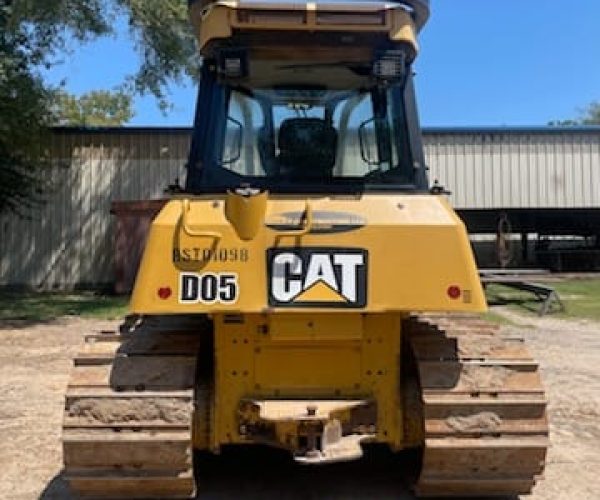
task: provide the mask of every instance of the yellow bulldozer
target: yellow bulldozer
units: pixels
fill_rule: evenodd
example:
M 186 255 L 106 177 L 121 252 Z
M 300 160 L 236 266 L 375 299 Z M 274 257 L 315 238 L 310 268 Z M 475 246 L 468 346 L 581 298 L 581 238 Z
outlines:
M 487 307 L 466 231 L 438 186 L 429 186 L 416 108 L 412 66 L 418 51 L 417 36 L 429 17 L 429 0 L 370 1 L 192 0 L 189 9 L 203 60 L 185 190 L 169 199 L 152 224 L 131 299 L 133 318 L 117 333 L 91 334 L 75 362 L 66 397 L 63 435 L 65 476 L 77 495 L 105 498 L 187 498 L 196 494 L 193 465 L 194 449 L 218 453 L 223 446 L 262 444 L 288 450 L 301 467 L 359 459 L 369 443 L 386 444 L 393 451 L 420 450 L 420 474 L 414 485 L 416 496 L 502 496 L 528 493 L 543 470 L 548 442 L 546 402 L 537 365 L 519 338 L 508 337 L 478 316 Z

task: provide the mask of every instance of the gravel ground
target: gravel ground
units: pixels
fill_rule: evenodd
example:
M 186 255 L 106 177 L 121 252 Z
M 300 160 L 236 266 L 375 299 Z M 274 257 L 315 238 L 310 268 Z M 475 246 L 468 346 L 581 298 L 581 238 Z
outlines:
M 64 318 L 40 324 L 13 323 L 0 326 L 0 499 L 71 499 L 61 475 L 60 431 L 64 391 L 72 357 L 76 352 L 85 333 L 115 327 L 116 323 L 75 318 Z M 600 323 L 526 317 L 502 309 L 503 314 L 522 326 L 509 328 L 525 336 L 535 356 L 540 360 L 550 403 L 552 442 L 545 480 L 539 483 L 533 495 L 523 498 L 534 500 L 566 499 L 585 500 L 597 498 L 600 487 Z M 379 449 L 371 450 L 362 462 L 333 466 L 328 469 L 298 468 L 283 454 L 269 450 L 227 450 L 219 457 L 197 457 L 201 498 L 340 498 L 394 498 L 407 500 L 413 498 L 405 486 L 411 457 L 390 455 Z

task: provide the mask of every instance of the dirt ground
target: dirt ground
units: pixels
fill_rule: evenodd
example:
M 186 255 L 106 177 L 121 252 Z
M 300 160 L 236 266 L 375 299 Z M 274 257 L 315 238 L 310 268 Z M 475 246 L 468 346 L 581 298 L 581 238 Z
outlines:
M 61 474 L 60 428 L 62 416 L 63 396 L 71 361 L 85 333 L 115 327 L 117 323 L 65 317 L 48 324 L 0 324 L 0 499 L 71 499 Z M 522 327 L 511 327 L 526 337 L 535 356 L 540 360 L 550 403 L 551 433 L 552 444 L 545 478 L 528 499 L 535 500 L 565 499 L 584 500 L 597 498 L 600 490 L 600 323 L 524 317 L 502 310 Z M 391 455 L 379 449 L 370 451 L 362 462 L 333 466 L 329 469 L 296 467 L 285 454 L 253 448 L 242 451 L 226 451 L 220 458 L 198 456 L 200 498 L 340 498 L 393 498 L 407 500 L 413 498 L 405 486 L 412 457 Z

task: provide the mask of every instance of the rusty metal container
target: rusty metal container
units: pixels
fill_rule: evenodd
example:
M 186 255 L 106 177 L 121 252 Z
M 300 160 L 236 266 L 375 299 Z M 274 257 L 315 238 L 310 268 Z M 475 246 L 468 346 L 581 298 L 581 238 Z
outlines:
M 151 223 L 167 201 L 167 199 L 156 199 L 158 200 L 135 201 L 116 201 L 111 203 L 111 213 L 115 216 L 116 224 L 114 246 L 115 294 L 126 294 L 131 292 L 142 256 Z

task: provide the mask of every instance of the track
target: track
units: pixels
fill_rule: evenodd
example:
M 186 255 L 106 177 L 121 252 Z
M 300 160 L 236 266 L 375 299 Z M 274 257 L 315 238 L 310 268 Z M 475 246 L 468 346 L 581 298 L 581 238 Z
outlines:
M 541 383 L 538 364 L 532 359 L 521 338 L 502 337 L 498 327 L 473 316 L 420 316 L 408 320 L 409 341 L 415 357 L 422 394 L 422 409 L 424 444 L 421 473 L 416 485 L 416 492 L 420 497 L 439 496 L 465 497 L 482 496 L 509 496 L 529 493 L 543 470 L 549 441 L 545 394 Z
M 87 336 L 84 350 L 76 357 L 66 397 L 63 434 L 65 476 L 74 492 L 82 497 L 109 498 L 189 498 L 195 491 L 192 457 L 192 438 L 194 423 L 194 389 L 197 356 L 201 338 L 198 331 L 180 324 L 169 325 L 157 318 L 153 318 L 154 324 L 136 325 L 124 333 L 108 332 Z

